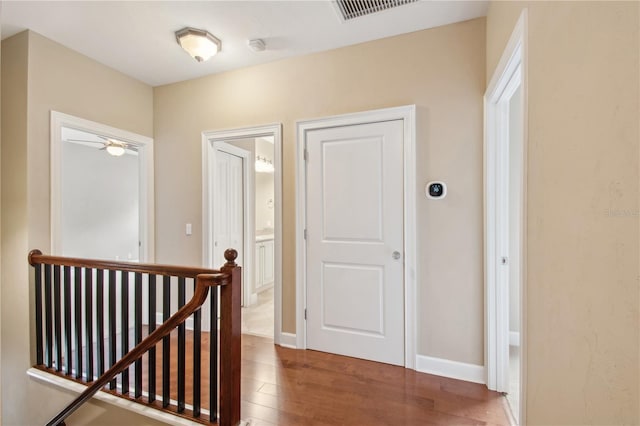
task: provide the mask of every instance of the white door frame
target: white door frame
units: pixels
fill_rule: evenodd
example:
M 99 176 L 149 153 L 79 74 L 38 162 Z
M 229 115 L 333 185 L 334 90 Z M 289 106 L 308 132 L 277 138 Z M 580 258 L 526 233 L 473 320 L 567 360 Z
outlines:
M 243 166 L 243 249 L 242 256 L 244 268 L 243 269 L 243 305 L 247 306 L 255 302 L 251 298 L 253 285 L 255 278 L 253 274 L 255 270 L 254 265 L 252 241 L 255 241 L 255 227 L 247 226 L 255 222 L 255 213 L 254 198 L 249 195 L 254 194 L 254 162 L 250 160 L 251 152 L 237 147 L 226 142 L 217 140 L 212 141 L 213 146 L 211 162 L 212 169 L 210 174 L 211 180 L 211 189 L 215 190 L 216 186 L 214 184 L 217 167 L 217 152 L 221 151 L 241 158 Z M 215 220 L 216 209 L 212 209 L 210 234 L 215 236 Z M 210 255 L 209 264 L 216 269 L 223 265 L 213 265 L 213 247 L 210 246 Z M 246 254 L 249 249 L 251 254 Z M 209 241 L 210 245 L 215 242 Z
M 304 232 L 306 227 L 306 180 L 305 149 L 307 132 L 319 129 L 394 120 L 404 120 L 404 206 L 404 279 L 405 353 L 405 368 L 415 369 L 416 363 L 416 279 L 417 275 L 416 230 L 416 166 L 415 143 L 415 105 L 411 105 L 314 119 L 298 121 L 296 125 L 297 129 L 296 182 L 297 205 L 296 222 L 296 348 L 303 349 L 307 348 L 305 315 L 306 303 L 306 248 Z
M 501 211 L 507 208 L 499 201 L 505 199 L 509 188 L 508 179 L 501 179 L 509 165 L 508 151 L 509 143 L 509 102 L 518 87 L 522 87 L 523 117 L 523 155 L 522 159 L 521 216 L 520 303 L 521 330 L 520 355 L 520 407 L 519 420 L 524 419 L 525 408 L 526 358 L 527 329 L 526 314 L 526 263 L 527 221 L 526 217 L 527 183 L 527 116 L 527 13 L 526 8 L 521 14 L 505 50 L 490 82 L 484 97 L 485 111 L 484 125 L 485 129 L 484 147 L 485 251 L 486 372 L 487 378 L 486 382 L 489 389 L 504 392 L 508 390 L 509 352 L 509 329 L 508 325 L 509 309 L 508 276 L 500 271 L 501 257 L 509 254 L 499 252 L 499 247 L 508 247 L 509 223 L 500 220 Z
M 62 196 L 61 191 L 62 131 L 63 127 L 76 129 L 126 142 L 136 147 L 138 151 L 139 163 L 139 189 L 140 193 L 139 212 L 140 221 L 139 228 L 139 234 L 140 243 L 139 258 L 140 262 L 153 262 L 155 241 L 154 236 L 154 172 L 153 139 L 148 137 L 103 124 L 55 111 L 51 111 L 50 122 L 51 152 L 51 253 L 55 255 L 61 254 L 62 243 L 61 239 L 62 227 Z
M 234 140 L 272 136 L 274 140 L 274 252 L 275 259 L 274 276 L 274 343 L 279 344 L 282 338 L 282 240 L 282 130 L 281 123 L 267 125 L 215 131 L 206 131 L 202 133 L 202 172 L 203 176 L 202 199 L 203 255 L 203 264 L 208 267 L 217 268 L 223 265 L 212 265 L 212 239 L 213 223 L 212 219 L 214 211 L 210 194 L 213 187 L 212 183 L 214 166 L 214 142 L 228 142 Z M 253 209 L 255 209 L 251 200 L 251 212 L 250 221 L 245 222 L 245 269 L 249 269 L 248 277 L 253 281 L 255 269 L 253 265 L 254 252 L 246 247 L 252 247 L 255 243 L 255 225 Z

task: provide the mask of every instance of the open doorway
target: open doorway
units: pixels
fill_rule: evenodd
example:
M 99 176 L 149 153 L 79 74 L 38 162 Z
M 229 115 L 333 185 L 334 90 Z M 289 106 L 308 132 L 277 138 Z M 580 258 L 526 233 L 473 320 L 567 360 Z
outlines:
M 524 394 L 526 351 L 526 313 L 524 309 L 526 297 L 526 258 L 525 254 L 526 240 L 526 107 L 527 103 L 526 80 L 526 9 L 519 19 L 485 94 L 485 264 L 486 306 L 486 364 L 488 388 L 504 393 L 515 423 L 520 424 L 525 417 Z
M 152 142 L 150 138 L 98 123 L 53 111 L 51 115 L 51 178 L 52 182 L 51 209 L 52 254 L 59 255 L 99 259 L 148 262 L 153 261 L 153 161 Z
M 242 333 L 272 338 L 274 334 L 274 225 L 274 136 L 265 136 L 254 138 L 213 142 L 216 157 L 215 168 L 216 181 L 214 191 L 214 204 L 218 206 L 214 211 L 214 259 L 222 265 L 224 248 L 232 247 L 238 251 L 237 264 L 248 266 L 243 269 L 242 307 Z M 246 264 L 244 252 L 253 251 L 253 268 Z M 241 235 L 251 235 L 251 229 L 255 238 L 248 240 L 246 248 L 242 242 Z
M 521 365 L 520 338 L 521 298 L 520 294 L 522 269 L 521 265 L 522 215 L 522 170 L 523 142 L 522 86 L 521 82 L 516 87 L 509 100 L 509 136 L 507 149 L 509 158 L 508 163 L 508 257 L 509 325 L 509 387 L 507 393 L 507 399 L 516 419 L 518 416 L 520 401 L 520 369 Z
M 153 182 L 153 142 L 151 138 L 58 112 L 51 111 L 51 254 L 61 256 L 104 260 L 148 263 L 153 261 L 153 231 L 154 227 Z M 124 305 L 118 304 L 116 308 L 115 333 L 123 333 L 124 317 L 135 318 L 135 309 L 133 304 L 129 306 L 128 315 L 121 313 Z M 120 301 L 123 291 L 131 301 L 135 299 L 135 287 L 126 285 L 118 276 L 114 298 Z M 142 318 L 148 319 L 148 304 L 142 304 Z M 148 289 L 145 285 L 141 294 L 144 301 L 148 298 Z M 98 287 L 94 281 L 90 293 L 98 295 Z M 71 281 L 75 282 L 75 268 L 69 271 Z M 104 298 L 103 310 L 108 309 L 108 300 Z M 70 297 L 75 298 L 75 288 L 70 290 Z M 74 336 L 72 348 L 76 345 Z M 129 333 L 134 331 L 128 327 Z
M 241 222 L 242 261 L 238 263 L 243 267 L 242 310 L 242 333 L 272 338 L 279 344 L 281 325 L 281 283 L 280 279 L 281 263 L 281 174 L 280 170 L 281 136 L 280 125 L 203 133 L 203 217 L 205 266 L 219 267 L 215 254 L 229 247 L 237 248 L 240 244 L 219 237 L 225 234 L 225 223 Z M 238 180 L 224 164 L 241 164 L 242 182 L 235 185 L 234 192 L 242 198 L 242 208 L 232 208 L 219 193 L 221 182 L 229 179 Z

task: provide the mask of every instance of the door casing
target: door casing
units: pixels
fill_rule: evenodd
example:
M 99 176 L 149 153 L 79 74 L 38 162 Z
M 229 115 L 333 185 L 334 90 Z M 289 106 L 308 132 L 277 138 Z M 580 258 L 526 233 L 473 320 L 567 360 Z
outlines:
M 508 247 L 509 229 L 508 220 L 503 220 L 505 207 L 504 200 L 508 199 L 509 181 L 503 178 L 509 167 L 508 149 L 509 143 L 509 103 L 518 87 L 522 87 L 522 119 L 523 131 L 521 169 L 520 208 L 521 212 L 520 225 L 521 232 L 520 251 L 520 369 L 520 411 L 517 415 L 519 425 L 525 417 L 526 407 L 525 391 L 526 387 L 527 337 L 526 292 L 527 265 L 526 261 L 527 233 L 527 116 L 527 10 L 523 9 L 484 96 L 485 113 L 484 164 L 484 187 L 485 221 L 484 225 L 485 245 L 485 356 L 486 382 L 489 389 L 504 392 L 508 390 L 509 350 L 509 329 L 508 325 L 509 311 L 508 275 L 500 267 L 501 257 L 509 254 L 502 252 L 502 248 Z
M 416 279 L 417 275 L 416 230 L 416 172 L 415 121 L 416 109 L 415 105 L 410 105 L 321 118 L 297 121 L 296 188 L 297 202 L 296 219 L 296 333 L 295 346 L 300 349 L 307 349 L 305 316 L 307 283 L 306 278 L 306 248 L 305 240 L 306 218 L 306 148 L 307 132 L 318 129 L 395 120 L 403 120 L 403 164 L 404 202 L 403 206 L 404 232 L 404 281 L 405 368 L 416 369 Z
M 274 275 L 274 343 L 281 344 L 283 340 L 287 341 L 286 334 L 282 332 L 282 194 L 282 125 L 278 123 L 267 125 L 215 131 L 206 131 L 202 133 L 202 193 L 203 265 L 214 268 L 218 268 L 222 265 L 211 265 L 212 224 L 211 183 L 211 175 L 213 168 L 213 143 L 217 141 L 228 141 L 269 136 L 274 137 L 274 254 L 275 258 Z M 248 256 L 253 263 L 253 250 L 248 250 L 246 247 L 251 247 L 247 243 L 255 244 L 255 233 L 254 226 L 249 226 L 249 232 L 245 232 L 245 264 Z M 248 276 L 253 277 L 253 271 Z M 249 267 L 254 269 L 253 264 Z
M 139 258 L 140 262 L 153 262 L 155 242 L 154 235 L 154 172 L 153 139 L 148 137 L 89 120 L 51 110 L 50 120 L 51 160 L 51 254 L 60 255 L 62 246 L 61 235 L 62 229 L 61 220 L 62 204 L 61 184 L 62 128 L 66 127 L 84 131 L 127 142 L 137 147 L 139 158 L 139 189 L 140 193 L 139 208 L 139 235 L 140 245 Z

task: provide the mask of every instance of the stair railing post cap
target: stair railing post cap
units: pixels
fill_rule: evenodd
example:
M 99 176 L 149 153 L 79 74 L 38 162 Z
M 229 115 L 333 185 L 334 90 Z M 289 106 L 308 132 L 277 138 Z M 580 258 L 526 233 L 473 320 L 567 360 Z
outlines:
M 235 261 L 237 258 L 238 254 L 237 250 L 230 248 L 225 250 L 224 255 L 225 258 L 228 264 L 233 264 L 235 267 Z

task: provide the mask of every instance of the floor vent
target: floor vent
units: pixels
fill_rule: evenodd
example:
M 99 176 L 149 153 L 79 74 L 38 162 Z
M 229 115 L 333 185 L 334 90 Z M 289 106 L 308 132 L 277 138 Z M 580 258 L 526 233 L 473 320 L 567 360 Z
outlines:
M 337 0 L 336 2 L 341 15 L 345 21 L 384 10 L 415 2 L 418 0 Z

